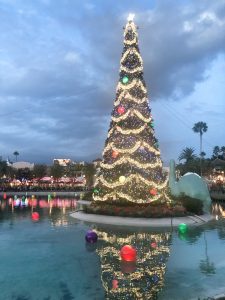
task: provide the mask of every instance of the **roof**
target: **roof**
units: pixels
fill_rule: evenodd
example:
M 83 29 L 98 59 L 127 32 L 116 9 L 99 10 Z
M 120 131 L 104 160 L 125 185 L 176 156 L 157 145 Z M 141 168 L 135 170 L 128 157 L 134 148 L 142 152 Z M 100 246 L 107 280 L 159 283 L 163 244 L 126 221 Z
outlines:
M 25 169 L 23 168 L 33 169 L 34 167 L 34 163 L 25 162 L 23 161 L 19 161 L 21 162 L 16 162 L 12 164 L 12 167 L 16 169 Z
M 212 165 L 215 166 L 222 166 L 220 165 L 225 166 L 225 160 L 222 160 L 218 158 L 216 158 L 213 162 L 212 160 Z

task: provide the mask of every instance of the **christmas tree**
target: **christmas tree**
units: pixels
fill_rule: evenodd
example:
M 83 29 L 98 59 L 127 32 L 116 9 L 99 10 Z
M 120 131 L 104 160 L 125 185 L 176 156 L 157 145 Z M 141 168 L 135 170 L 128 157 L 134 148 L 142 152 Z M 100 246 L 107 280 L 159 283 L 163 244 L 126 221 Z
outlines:
M 124 44 L 120 66 L 119 80 L 116 92 L 116 97 L 113 110 L 111 116 L 111 122 L 103 153 L 103 159 L 96 180 L 93 196 L 94 201 L 109 201 L 113 200 L 126 201 L 138 203 L 149 203 L 158 200 L 165 200 L 166 196 L 164 191 L 167 184 L 167 177 L 163 174 L 158 141 L 154 133 L 154 122 L 149 105 L 146 86 L 143 76 L 143 62 L 139 51 L 137 27 L 133 21 L 133 16 L 129 16 L 124 32 Z
M 157 233 L 122 233 L 118 234 L 111 231 L 110 232 L 100 229 L 96 229 L 99 239 L 96 251 L 100 258 L 101 268 L 101 280 L 106 293 L 105 298 L 110 300 L 115 299 L 158 299 L 157 295 L 162 289 L 164 285 L 164 277 L 166 270 L 166 264 L 170 254 L 171 234 L 170 232 Z M 134 262 L 123 262 L 120 257 L 120 250 L 125 244 L 134 245 L 137 251 L 137 260 Z

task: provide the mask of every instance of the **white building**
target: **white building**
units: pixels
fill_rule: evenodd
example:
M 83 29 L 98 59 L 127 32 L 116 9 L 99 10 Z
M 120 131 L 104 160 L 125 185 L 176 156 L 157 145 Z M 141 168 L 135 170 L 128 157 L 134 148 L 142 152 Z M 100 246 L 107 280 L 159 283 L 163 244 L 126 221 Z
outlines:
M 31 170 L 33 170 L 34 166 L 34 163 L 25 162 L 23 161 L 19 161 L 21 162 L 16 162 L 12 163 L 12 164 L 11 166 L 16 169 L 23 169 L 27 168 Z
M 65 167 L 72 162 L 71 159 L 53 159 L 53 164 L 57 164 L 56 163 L 60 165 L 61 166 Z

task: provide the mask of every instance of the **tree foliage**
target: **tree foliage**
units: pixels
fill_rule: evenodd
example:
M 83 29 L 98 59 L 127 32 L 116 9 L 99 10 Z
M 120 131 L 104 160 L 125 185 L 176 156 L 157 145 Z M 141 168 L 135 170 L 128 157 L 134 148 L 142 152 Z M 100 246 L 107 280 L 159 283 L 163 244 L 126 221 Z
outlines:
M 61 165 L 57 164 L 55 164 L 51 166 L 50 171 L 51 176 L 53 176 L 53 178 L 57 180 L 58 179 L 64 175 L 64 169 Z
M 19 156 L 19 152 L 18 151 L 14 151 L 13 154 L 15 157 L 17 162 L 17 157 Z
M 87 184 L 88 187 L 92 187 L 93 185 L 94 180 L 94 176 L 96 172 L 95 166 L 93 164 L 89 163 L 87 164 L 86 164 L 84 168 L 84 172 Z
M 195 150 L 193 148 L 185 147 L 187 148 L 183 149 L 178 159 L 180 160 L 178 161 L 185 160 L 187 164 L 189 162 L 192 160 L 196 159 L 197 157 L 195 153 L 194 154 Z

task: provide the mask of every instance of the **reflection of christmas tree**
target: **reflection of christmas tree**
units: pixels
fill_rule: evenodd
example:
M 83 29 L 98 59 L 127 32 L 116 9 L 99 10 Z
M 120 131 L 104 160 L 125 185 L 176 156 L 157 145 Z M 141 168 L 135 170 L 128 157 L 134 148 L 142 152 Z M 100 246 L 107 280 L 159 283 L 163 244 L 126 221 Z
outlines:
M 154 134 L 154 123 L 148 103 L 146 84 L 143 77 L 143 66 L 142 59 L 140 55 L 138 43 L 137 28 L 133 20 L 129 20 L 125 27 L 124 36 L 124 47 L 121 60 L 120 73 L 120 80 L 117 87 L 116 97 L 112 114 L 111 122 L 103 154 L 103 161 L 96 181 L 96 185 L 94 191 L 94 200 L 99 200 L 103 201 L 110 200 L 126 200 L 138 203 L 146 203 L 161 199 L 165 200 L 166 196 L 163 191 L 167 184 L 167 180 L 162 171 L 162 162 L 160 156 L 158 141 Z
M 205 232 L 204 230 L 203 236 L 204 234 L 205 250 L 205 254 L 206 258 L 205 259 L 200 261 L 200 269 L 202 273 L 208 275 L 212 275 L 216 273 L 216 269 L 214 263 L 212 262 L 210 262 L 208 254 L 208 248 Z
M 166 263 L 169 256 L 169 248 L 171 237 L 171 233 L 160 233 L 154 234 L 146 233 L 120 234 L 118 235 L 100 230 L 96 230 L 99 237 L 99 241 L 97 247 L 97 252 L 100 257 L 102 273 L 102 280 L 103 286 L 106 292 L 106 299 L 157 299 L 157 294 L 163 288 Z M 120 254 L 120 250 L 125 244 L 129 244 L 135 247 L 137 251 L 137 258 L 136 263 L 129 263 L 121 261 Z

